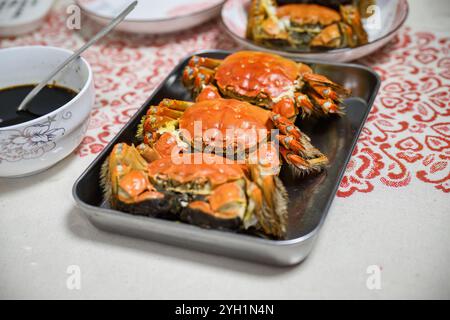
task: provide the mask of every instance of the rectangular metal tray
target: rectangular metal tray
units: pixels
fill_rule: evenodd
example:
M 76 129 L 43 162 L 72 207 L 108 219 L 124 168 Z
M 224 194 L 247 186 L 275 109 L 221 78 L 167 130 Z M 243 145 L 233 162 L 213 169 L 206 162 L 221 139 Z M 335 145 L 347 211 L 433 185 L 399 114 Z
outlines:
M 153 218 L 139 217 L 109 209 L 103 200 L 99 180 L 100 168 L 115 144 L 121 142 L 131 143 L 134 139 L 137 125 L 150 105 L 157 104 L 164 98 L 191 100 L 190 93 L 182 86 L 181 79 L 182 71 L 188 61 L 189 56 L 175 68 L 166 79 L 97 158 L 78 179 L 73 188 L 73 195 L 78 206 L 84 211 L 91 222 L 100 229 L 125 235 L 142 238 L 206 252 L 274 265 L 283 266 L 298 264 L 307 257 L 329 210 L 357 141 L 380 87 L 380 79 L 376 73 L 367 67 L 353 64 L 325 63 L 309 60 L 304 62 L 310 63 L 317 73 L 323 74 L 351 89 L 354 97 L 345 100 L 347 114 L 343 117 L 331 117 L 326 119 L 298 121 L 298 126 L 311 137 L 314 144 L 330 158 L 330 164 L 326 171 L 318 175 L 302 178 L 294 178 L 287 169 L 282 169 L 281 178 L 289 192 L 289 223 L 287 240 L 280 241 L 264 239 L 249 235 L 236 234 L 231 232 L 204 229 L 186 224 Z M 217 51 L 204 51 L 196 55 L 222 59 L 231 52 Z

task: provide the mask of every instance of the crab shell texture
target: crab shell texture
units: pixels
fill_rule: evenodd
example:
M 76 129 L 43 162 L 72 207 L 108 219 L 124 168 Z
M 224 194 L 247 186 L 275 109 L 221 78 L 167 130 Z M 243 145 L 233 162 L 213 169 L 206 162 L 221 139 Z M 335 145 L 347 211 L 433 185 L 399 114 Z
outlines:
M 295 172 L 301 175 L 323 170 L 328 163 L 328 158 L 311 144 L 310 138 L 298 129 L 293 123 L 277 114 L 240 100 L 217 98 L 211 100 L 205 100 L 194 103 L 175 100 L 165 99 L 157 106 L 150 107 L 142 122 L 142 128 L 138 130 L 137 137 L 150 147 L 145 153 L 145 158 L 149 161 L 163 157 L 169 157 L 180 153 L 193 152 L 218 153 L 234 160 L 242 160 L 248 164 L 258 164 L 272 174 L 278 175 L 281 165 L 280 154 Z M 182 112 L 177 111 L 182 105 L 186 109 Z
M 187 70 L 191 70 L 200 68 L 200 78 L 205 77 L 201 72 L 213 72 L 209 77 L 214 79 L 214 83 L 218 88 L 224 97 L 233 98 L 241 100 L 269 109 L 294 121 L 299 112 L 295 104 L 296 94 L 304 84 L 302 81 L 304 74 L 312 74 L 312 69 L 307 65 L 290 60 L 274 54 L 251 51 L 241 51 L 230 55 L 223 60 L 214 60 L 195 57 L 190 61 L 189 66 L 185 69 L 184 80 L 186 86 L 189 87 L 193 86 L 194 92 L 200 93 L 206 83 L 213 83 L 212 79 L 208 79 L 203 83 L 199 83 L 191 80 L 192 74 Z
M 276 14 L 278 18 L 289 18 L 291 22 L 295 23 L 297 25 L 314 25 L 319 24 L 323 26 L 326 26 L 331 24 L 342 20 L 341 15 L 336 11 L 332 9 L 322 6 L 314 4 L 289 4 L 282 6 L 278 7 Z
M 248 150 L 253 148 L 267 139 L 269 132 L 273 127 L 269 112 L 258 107 L 245 102 L 233 99 L 215 99 L 197 102 L 191 107 L 187 109 L 180 120 L 179 127 L 195 139 L 195 130 L 196 124 L 200 119 L 202 125 L 201 136 L 206 145 L 215 148 L 232 148 L 233 150 L 242 149 Z
M 300 84 L 302 73 L 312 73 L 311 69 L 305 65 L 271 54 L 258 52 L 242 51 L 231 55 L 224 59 L 216 71 L 215 79 L 220 90 L 225 96 L 243 99 L 255 104 L 265 106 L 278 102 L 283 98 L 289 98 L 294 99 L 294 94 L 297 88 Z
M 350 95 L 350 91 L 322 75 L 314 74 L 312 69 L 308 65 L 290 60 L 274 54 L 251 51 L 240 51 L 227 56 L 224 60 L 220 60 L 203 57 L 195 56 L 190 60 L 183 73 L 183 81 L 185 86 L 191 90 L 198 100 L 210 96 L 214 96 L 214 91 L 225 97 L 238 99 L 270 110 L 294 122 L 299 114 L 303 117 L 314 115 L 320 117 L 332 114 L 343 114 L 342 105 L 343 99 Z
M 181 135 L 181 141 L 187 142 L 190 146 L 194 147 L 199 138 L 202 143 L 201 148 L 220 149 L 224 150 L 228 149 L 249 151 L 269 139 L 270 130 L 274 128 L 270 112 L 246 102 L 234 99 L 215 98 L 217 99 L 205 100 L 194 103 L 165 99 L 159 106 L 150 108 L 143 121 L 143 130 L 138 130 L 138 136 L 143 134 L 143 141 L 148 145 L 152 145 L 162 156 L 169 156 L 174 153 L 172 148 L 177 146 L 176 136 L 165 134 L 169 132 L 173 133 L 178 130 Z M 173 108 L 182 103 L 190 104 L 177 118 L 164 119 L 164 115 L 171 112 L 166 109 Z
M 281 183 L 274 177 L 270 177 L 277 188 L 274 192 L 279 198 L 273 198 L 273 203 L 267 203 L 262 190 L 256 183 L 250 180 L 252 173 L 256 176 L 258 170 L 244 167 L 236 163 L 225 162 L 223 158 L 217 156 L 197 153 L 187 154 L 175 161 L 169 157 L 162 158 L 149 163 L 140 155 L 140 151 L 133 146 L 121 143 L 115 146 L 108 160 L 104 165 L 102 178 L 105 195 L 113 208 L 136 215 L 162 218 L 181 221 L 206 228 L 213 228 L 240 231 L 251 229 L 260 230 L 267 235 L 282 239 L 286 231 L 286 193 Z

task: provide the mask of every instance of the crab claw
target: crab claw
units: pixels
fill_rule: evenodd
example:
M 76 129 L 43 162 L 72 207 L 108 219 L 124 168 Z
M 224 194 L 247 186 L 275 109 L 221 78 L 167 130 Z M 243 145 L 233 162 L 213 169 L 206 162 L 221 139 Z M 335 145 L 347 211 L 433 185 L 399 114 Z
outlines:
M 321 171 L 328 163 L 328 158 L 312 145 L 308 136 L 301 132 L 299 128 L 294 124 L 288 120 L 277 114 L 272 113 L 271 118 L 275 127 L 279 129 L 281 134 L 276 137 L 280 144 L 280 152 L 287 163 L 289 164 L 301 175 L 306 174 L 312 171 Z

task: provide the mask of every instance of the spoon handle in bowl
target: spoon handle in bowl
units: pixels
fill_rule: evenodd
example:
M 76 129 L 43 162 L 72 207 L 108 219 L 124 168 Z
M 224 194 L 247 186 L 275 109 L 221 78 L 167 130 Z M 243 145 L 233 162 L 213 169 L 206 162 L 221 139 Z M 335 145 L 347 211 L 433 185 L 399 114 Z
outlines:
M 75 60 L 80 57 L 81 54 L 91 46 L 110 32 L 120 23 L 121 23 L 128 14 L 135 8 L 139 1 L 134 1 L 105 27 L 73 54 L 62 63 L 50 74 L 33 89 L 25 98 L 22 102 L 17 110 L 20 111 L 26 111 L 28 104 L 55 76 L 68 65 Z

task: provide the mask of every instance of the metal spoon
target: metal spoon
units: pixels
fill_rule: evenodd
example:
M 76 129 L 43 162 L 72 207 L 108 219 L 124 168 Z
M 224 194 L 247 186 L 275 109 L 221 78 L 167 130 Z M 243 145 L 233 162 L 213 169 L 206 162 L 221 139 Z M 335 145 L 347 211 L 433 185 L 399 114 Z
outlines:
M 25 98 L 22 102 L 17 110 L 18 112 L 23 111 L 27 111 L 27 107 L 29 103 L 55 76 L 68 65 L 75 60 L 87 49 L 92 45 L 102 38 L 115 28 L 137 5 L 139 1 L 134 1 L 123 11 L 114 19 L 103 29 L 84 45 L 71 56 L 62 63 L 49 75 L 32 90 Z

